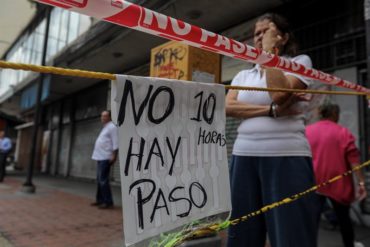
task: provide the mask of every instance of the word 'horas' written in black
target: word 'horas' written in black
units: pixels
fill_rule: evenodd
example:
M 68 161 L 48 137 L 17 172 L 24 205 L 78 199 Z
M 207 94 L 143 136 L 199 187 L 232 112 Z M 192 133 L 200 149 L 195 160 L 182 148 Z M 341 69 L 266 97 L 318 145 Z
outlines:
M 226 139 L 224 135 L 215 131 L 208 131 L 201 128 L 199 128 L 198 143 L 198 145 L 203 144 L 216 144 L 222 147 L 226 145 Z

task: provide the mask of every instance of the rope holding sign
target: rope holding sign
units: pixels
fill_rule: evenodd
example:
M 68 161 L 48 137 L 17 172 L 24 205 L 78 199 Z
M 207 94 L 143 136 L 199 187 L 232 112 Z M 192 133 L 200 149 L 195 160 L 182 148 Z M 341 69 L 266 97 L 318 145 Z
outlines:
M 59 75 L 71 76 L 87 78 L 91 78 L 107 80 L 116 80 L 116 75 L 108 73 L 88 71 L 86 70 L 71 69 L 49 66 L 34 65 L 32 64 L 17 63 L 0 60 L 0 68 L 31 71 L 41 73 L 47 73 Z M 302 93 L 320 94 L 343 95 L 352 95 L 365 96 L 368 94 L 364 92 L 348 91 L 335 91 L 321 90 L 297 89 L 275 88 L 263 88 L 257 87 L 237 86 L 225 85 L 225 89 L 236 90 L 260 91 L 273 92 L 279 92 Z

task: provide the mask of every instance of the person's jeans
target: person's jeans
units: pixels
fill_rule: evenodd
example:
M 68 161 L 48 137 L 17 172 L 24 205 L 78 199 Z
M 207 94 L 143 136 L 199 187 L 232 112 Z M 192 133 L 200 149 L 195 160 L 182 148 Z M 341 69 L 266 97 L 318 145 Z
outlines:
M 110 169 L 111 165 L 109 160 L 103 160 L 101 161 L 97 161 L 97 187 L 96 202 L 102 204 L 113 205 L 112 193 L 111 192 L 109 177 L 110 173 Z
M 6 163 L 7 155 L 9 154 L 5 153 L 0 153 L 0 182 L 3 182 L 3 180 L 6 174 Z
M 232 200 L 232 209 L 231 220 L 248 214 L 257 210 L 264 206 L 291 196 L 297 193 L 302 192 L 314 185 L 314 177 L 311 158 L 307 157 L 257 157 L 233 156 L 230 168 L 231 194 Z M 229 228 L 228 247 L 265 247 L 266 235 L 267 230 L 270 241 L 272 247 L 317 247 L 317 221 L 315 217 L 318 209 L 316 195 L 310 194 L 293 202 L 273 209 L 264 214 L 249 219 Z
M 345 205 L 338 202 L 330 198 L 329 199 L 332 205 L 338 221 L 342 238 L 344 246 L 347 247 L 354 247 L 354 244 L 355 236 L 352 222 L 350 218 L 350 205 Z M 321 195 L 317 197 L 319 197 L 321 207 L 322 209 L 325 202 L 326 198 L 327 197 Z

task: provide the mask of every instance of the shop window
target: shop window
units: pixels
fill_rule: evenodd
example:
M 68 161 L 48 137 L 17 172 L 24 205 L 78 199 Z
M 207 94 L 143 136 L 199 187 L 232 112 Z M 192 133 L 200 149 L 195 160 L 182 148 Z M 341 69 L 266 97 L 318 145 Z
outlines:
M 47 61 L 48 61 L 69 44 L 75 40 L 78 36 L 86 31 L 90 27 L 91 23 L 90 17 L 59 8 L 54 8 L 51 13 L 50 25 L 50 29 L 48 38 L 47 57 Z
M 45 29 L 45 19 L 38 24 L 34 30 L 32 30 L 24 35 L 17 41 L 13 47 L 7 54 L 5 60 L 12 62 L 21 63 L 41 64 L 41 57 L 43 44 L 43 40 Z M 33 72 L 21 70 L 2 70 L 0 78 L 0 94 L 4 93 L 12 86 L 17 84 Z

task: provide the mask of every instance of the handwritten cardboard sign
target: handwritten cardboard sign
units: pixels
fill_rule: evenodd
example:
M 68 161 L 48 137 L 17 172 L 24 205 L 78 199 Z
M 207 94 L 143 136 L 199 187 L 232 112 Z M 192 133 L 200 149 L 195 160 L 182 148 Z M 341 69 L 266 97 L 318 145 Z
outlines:
M 225 91 L 222 85 L 189 82 L 155 78 L 148 78 L 129 76 L 117 76 L 117 80 L 112 82 L 112 111 L 113 120 L 119 127 L 119 152 L 121 176 L 125 241 L 127 246 L 202 218 L 231 210 L 225 134 L 224 128 L 225 124 Z

